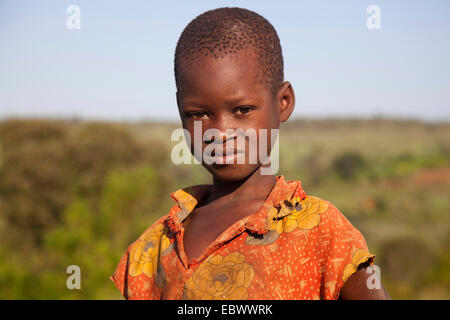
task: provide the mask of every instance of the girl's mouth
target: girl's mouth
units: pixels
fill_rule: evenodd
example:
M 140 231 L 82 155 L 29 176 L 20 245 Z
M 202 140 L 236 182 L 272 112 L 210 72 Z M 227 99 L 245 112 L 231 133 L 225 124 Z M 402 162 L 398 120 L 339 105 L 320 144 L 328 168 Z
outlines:
M 212 152 L 211 154 L 211 158 L 213 162 L 213 164 L 225 165 L 230 164 L 234 164 L 236 163 L 238 159 L 243 159 L 241 158 L 245 156 L 245 152 L 242 150 L 223 150 L 225 151 Z

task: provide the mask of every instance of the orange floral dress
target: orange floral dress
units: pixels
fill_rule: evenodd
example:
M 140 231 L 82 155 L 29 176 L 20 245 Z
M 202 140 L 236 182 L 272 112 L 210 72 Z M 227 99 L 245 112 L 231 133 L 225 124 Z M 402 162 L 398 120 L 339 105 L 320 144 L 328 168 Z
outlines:
M 189 263 L 183 245 L 184 230 L 181 223 L 193 210 L 202 197 L 207 195 L 211 186 L 205 185 L 195 186 L 173 192 L 171 196 L 177 202 L 168 213 L 153 224 L 129 247 L 121 259 L 111 279 L 126 299 L 250 299 L 254 300 L 271 299 L 337 299 L 344 283 L 362 263 L 373 263 L 374 255 L 369 252 L 362 234 L 328 201 L 312 196 L 306 195 L 299 181 L 285 181 L 283 176 L 278 176 L 276 183 L 266 200 L 257 212 L 234 223 L 213 242 L 200 257 Z

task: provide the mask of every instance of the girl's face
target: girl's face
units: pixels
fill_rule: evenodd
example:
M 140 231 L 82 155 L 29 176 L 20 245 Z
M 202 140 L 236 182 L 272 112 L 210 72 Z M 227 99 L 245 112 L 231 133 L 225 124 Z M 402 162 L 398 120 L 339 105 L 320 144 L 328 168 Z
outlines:
M 227 151 L 228 158 L 212 151 L 212 159 L 216 162 L 233 162 L 233 164 L 207 164 L 202 158 L 202 165 L 217 179 L 228 181 L 238 181 L 247 177 L 260 167 L 261 161 L 259 154 L 261 129 L 266 129 L 267 137 L 266 143 L 267 149 L 266 154 L 270 155 L 271 145 L 271 129 L 278 129 L 280 122 L 288 119 L 280 119 L 280 104 L 267 85 L 257 80 L 262 77 L 257 73 L 259 68 L 256 56 L 252 52 L 242 53 L 228 55 L 223 58 L 203 57 L 187 62 L 183 62 L 180 66 L 180 71 L 182 86 L 182 92 L 177 92 L 177 100 L 183 127 L 189 131 L 191 139 L 190 148 L 194 155 L 194 139 L 200 139 L 202 155 L 208 145 L 220 146 L 224 155 Z M 226 129 L 234 129 L 235 134 L 237 129 L 242 129 L 241 133 L 253 128 L 256 135 L 256 140 L 245 137 L 244 148 L 237 143 L 237 136 L 233 134 L 227 134 Z M 202 138 L 207 129 L 216 129 L 219 136 Z M 201 138 L 194 135 L 194 121 L 201 123 Z M 256 147 L 257 160 L 250 163 L 250 150 L 255 150 Z M 237 163 L 237 157 L 245 157 L 244 164 Z

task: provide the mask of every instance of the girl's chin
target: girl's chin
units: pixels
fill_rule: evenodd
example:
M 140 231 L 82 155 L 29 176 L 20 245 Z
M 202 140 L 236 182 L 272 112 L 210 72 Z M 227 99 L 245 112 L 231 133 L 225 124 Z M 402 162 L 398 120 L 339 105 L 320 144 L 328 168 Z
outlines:
M 208 171 L 212 174 L 214 178 L 224 181 L 238 181 L 242 180 L 246 178 L 255 172 L 260 166 L 259 164 L 251 165 L 239 165 L 233 164 L 235 165 L 209 165 L 205 166 Z

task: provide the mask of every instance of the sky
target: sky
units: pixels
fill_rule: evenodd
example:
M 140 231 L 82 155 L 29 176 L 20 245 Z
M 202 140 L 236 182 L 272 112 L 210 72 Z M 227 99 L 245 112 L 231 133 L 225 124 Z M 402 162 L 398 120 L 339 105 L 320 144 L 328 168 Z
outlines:
M 428 121 L 450 121 L 450 0 L 415 1 L 392 0 L 294 1 L 167 1 L 39 0 L 0 0 L 0 119 L 11 117 L 39 117 L 72 118 L 119 121 L 178 120 L 173 71 L 173 55 L 178 38 L 185 26 L 194 18 L 206 10 L 228 6 L 242 7 L 255 11 L 269 20 L 278 32 L 283 50 L 285 69 L 285 79 L 292 83 L 296 96 L 296 105 L 293 116 L 297 118 L 326 117 L 369 117 L 373 116 L 420 119 Z M 73 15 L 66 11 L 71 4 L 80 8 L 80 29 L 69 29 L 66 21 Z M 367 22 L 373 13 L 365 11 L 371 5 L 376 5 L 380 11 L 380 29 L 368 29 Z

